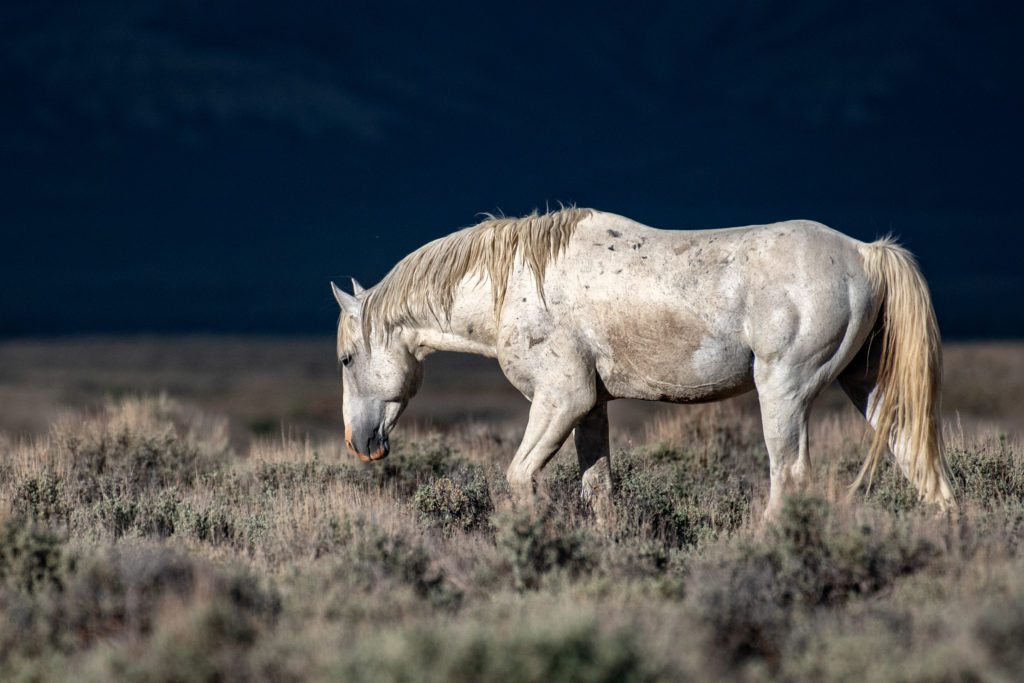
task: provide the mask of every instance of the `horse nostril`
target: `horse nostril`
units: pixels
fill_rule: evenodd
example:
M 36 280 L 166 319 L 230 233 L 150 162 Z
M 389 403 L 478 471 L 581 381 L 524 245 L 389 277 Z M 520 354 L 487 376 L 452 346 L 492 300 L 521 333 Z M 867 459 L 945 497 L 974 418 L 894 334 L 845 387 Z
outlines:
M 367 451 L 371 460 L 378 460 L 388 455 L 389 451 L 388 439 L 379 433 L 376 433 L 368 440 Z

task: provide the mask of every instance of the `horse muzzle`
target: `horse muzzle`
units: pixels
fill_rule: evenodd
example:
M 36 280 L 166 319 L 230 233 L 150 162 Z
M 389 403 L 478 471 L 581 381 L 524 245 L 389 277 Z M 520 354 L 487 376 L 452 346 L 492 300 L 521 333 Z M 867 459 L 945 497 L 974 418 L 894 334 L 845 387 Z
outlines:
M 359 458 L 363 462 L 373 462 L 385 458 L 389 452 L 389 447 L 386 443 L 368 455 L 360 452 L 354 448 L 351 444 L 347 444 L 349 452 Z
M 390 451 L 390 446 L 387 437 L 383 436 L 376 430 L 368 437 L 364 438 L 353 438 L 351 430 L 346 429 L 346 446 L 349 453 L 355 456 L 364 462 L 372 462 L 382 459 L 388 455 Z

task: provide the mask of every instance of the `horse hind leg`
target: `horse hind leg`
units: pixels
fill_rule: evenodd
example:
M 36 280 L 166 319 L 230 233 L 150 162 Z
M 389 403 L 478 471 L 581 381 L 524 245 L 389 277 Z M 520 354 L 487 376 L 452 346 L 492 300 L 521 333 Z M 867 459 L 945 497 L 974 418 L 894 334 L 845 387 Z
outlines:
M 838 377 L 839 384 L 856 408 L 867 421 L 874 430 L 879 420 L 874 409 L 878 402 L 877 387 L 878 370 L 881 363 L 881 339 L 875 338 L 872 343 L 866 343 L 851 362 Z M 910 453 L 898 439 L 890 438 L 888 442 L 888 449 L 897 465 L 909 482 L 913 483 Z M 946 493 L 951 498 L 953 494 Z
M 755 361 L 755 383 L 757 387 L 762 420 L 762 426 L 770 464 L 770 495 L 764 514 L 764 521 L 775 519 L 780 511 L 785 494 L 791 491 L 805 488 L 809 480 L 811 468 L 809 453 L 808 425 L 810 405 L 822 387 L 794 381 L 796 370 L 785 366 L 760 364 Z
M 609 427 L 606 402 L 594 407 L 577 425 L 574 431 L 574 438 L 581 477 L 581 496 L 584 502 L 592 511 L 600 528 L 607 529 L 612 528 L 614 511 L 612 501 L 613 486 L 611 473 Z
M 864 346 L 838 377 L 838 383 L 859 412 L 874 430 L 877 420 L 871 415 L 871 408 L 875 403 L 875 391 L 877 383 L 878 371 L 881 361 L 881 338 L 873 337 Z M 905 460 L 897 456 L 895 459 L 906 476 L 911 476 Z

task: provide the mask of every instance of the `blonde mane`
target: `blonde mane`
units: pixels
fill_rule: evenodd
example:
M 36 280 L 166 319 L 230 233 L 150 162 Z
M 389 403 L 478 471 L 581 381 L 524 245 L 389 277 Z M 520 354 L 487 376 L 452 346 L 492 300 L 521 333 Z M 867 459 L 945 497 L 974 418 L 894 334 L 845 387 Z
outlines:
M 489 217 L 478 225 L 458 231 L 433 241 L 406 256 L 363 298 L 361 314 L 364 338 L 368 338 L 374 329 L 389 335 L 395 328 L 420 323 L 427 319 L 447 320 L 451 314 L 456 288 L 469 275 L 485 276 L 490 280 L 495 316 L 499 316 L 504 303 L 509 277 L 518 258 L 530 267 L 539 293 L 543 300 L 543 280 L 548 264 L 560 255 L 574 233 L 579 222 L 593 214 L 591 210 L 572 207 L 544 214 L 535 213 L 519 218 Z

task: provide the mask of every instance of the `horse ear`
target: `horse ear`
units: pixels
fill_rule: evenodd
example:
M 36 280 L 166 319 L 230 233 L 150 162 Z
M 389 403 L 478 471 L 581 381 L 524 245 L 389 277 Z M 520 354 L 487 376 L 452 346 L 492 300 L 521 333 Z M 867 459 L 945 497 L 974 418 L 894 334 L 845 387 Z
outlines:
M 360 305 L 359 301 L 355 296 L 348 294 L 340 289 L 334 282 L 331 282 L 332 291 L 335 298 L 342 311 L 347 314 L 353 316 L 358 316 Z
M 365 289 L 355 278 L 351 278 L 351 280 L 353 291 L 356 297 L 360 296 L 364 293 Z

